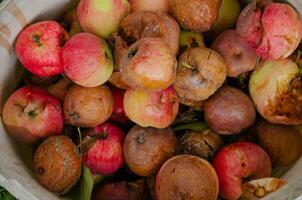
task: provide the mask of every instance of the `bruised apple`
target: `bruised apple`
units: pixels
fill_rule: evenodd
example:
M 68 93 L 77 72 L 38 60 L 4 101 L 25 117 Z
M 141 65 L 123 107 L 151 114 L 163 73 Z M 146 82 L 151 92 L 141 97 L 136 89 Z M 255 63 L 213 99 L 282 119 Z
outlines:
M 299 68 L 296 63 L 288 59 L 283 60 L 273 61 L 262 61 L 258 67 L 254 70 L 250 78 L 249 85 L 249 89 L 250 95 L 259 113 L 267 120 L 272 123 L 275 123 L 289 125 L 298 125 L 302 123 L 302 99 L 300 98 L 302 85 L 300 72 Z
M 147 91 L 131 89 L 126 91 L 124 98 L 124 107 L 126 115 L 130 120 L 143 127 L 147 127 L 149 126 L 157 128 L 165 128 L 172 124 L 176 117 L 178 112 L 179 105 L 176 93 L 172 87 L 166 89 L 158 92 L 147 92 Z
M 126 162 L 130 169 L 130 170 L 139 175 L 144 176 L 150 176 L 156 173 L 164 162 L 170 158 L 176 153 L 177 141 L 176 137 L 171 128 L 159 129 L 149 127 L 145 128 L 135 125 L 129 132 L 126 137 L 124 145 L 124 153 Z
M 44 138 L 54 135 L 58 135 L 61 133 L 63 126 L 63 114 L 61 105 L 60 101 L 56 98 L 52 96 L 45 90 L 37 87 L 26 86 L 19 89 L 12 94 L 6 102 L 3 107 L 2 114 L 2 120 L 5 127 L 8 132 L 15 138 L 19 141 L 24 143 L 31 144 L 35 143 Z
M 172 83 L 174 81 L 177 64 L 177 62 L 174 56 L 171 52 L 169 48 L 160 38 L 152 37 L 148 37 L 140 40 L 130 46 L 126 54 L 123 55 L 122 59 L 121 70 L 124 74 L 124 80 L 131 86 L 136 89 L 142 89 L 152 91 L 156 91 L 168 88 Z
M 226 135 L 230 135 L 239 133 L 243 130 L 251 126 L 254 122 L 256 118 L 256 112 L 253 103 L 247 94 L 236 88 L 228 86 L 225 86 L 220 89 L 215 94 L 205 101 L 203 106 L 204 110 L 204 116 L 206 121 L 211 129 L 220 134 Z
M 218 88 L 222 86 L 226 78 L 226 64 L 223 58 L 220 54 L 213 50 L 206 48 L 190 48 L 180 55 L 178 62 L 178 66 L 175 80 L 173 84 L 175 90 L 180 98 L 189 100 L 194 101 L 201 101 L 206 100 L 210 96 L 215 93 Z
M 268 177 L 271 172 L 271 162 L 269 157 L 265 151 L 260 147 L 255 144 L 248 142 L 236 142 L 228 145 L 222 148 L 216 155 L 214 159 L 212 164 L 215 169 L 218 176 L 219 182 L 219 193 L 222 198 L 227 199 L 239 199 L 243 192 L 242 184 L 244 184 L 244 179 L 254 179 Z
M 263 59 L 270 60 L 284 59 L 291 55 L 299 45 L 302 37 L 302 22 L 299 15 L 289 4 L 281 3 L 268 3 L 265 1 L 260 3 L 257 1 L 253 1 L 245 7 L 241 13 L 237 22 L 237 26 L 236 28 L 239 34 L 244 38 L 248 45 L 254 48 L 258 56 L 259 56 Z
M 169 0 L 152 0 L 154 1 L 146 0 L 129 0 L 131 6 L 131 10 L 132 12 L 141 11 L 146 11 L 163 12 L 168 12 L 169 6 Z
M 77 182 L 81 175 L 82 162 L 80 154 L 77 148 L 70 138 L 60 135 L 62 136 L 52 136 L 46 139 L 37 149 L 34 155 L 34 166 L 36 175 L 40 184 L 49 190 L 56 193 L 61 194 L 65 193 Z
M 93 127 L 98 125 L 106 121 L 111 116 L 113 109 L 114 100 L 111 92 L 109 88 L 105 85 L 91 88 L 87 88 L 75 85 L 68 89 L 64 101 L 64 114 L 65 122 L 74 126 L 85 127 Z
M 218 196 L 219 186 L 217 175 L 214 169 L 209 162 L 203 159 L 196 156 L 182 154 L 174 157 L 165 162 L 158 173 L 156 178 L 155 189 L 157 200 L 174 200 L 178 199 L 195 200 L 199 200 L 203 199 L 210 200 L 216 200 Z
M 255 68 L 257 61 L 257 56 L 253 49 L 246 44 L 243 38 L 238 34 L 236 30 L 231 29 L 224 32 L 218 36 L 210 47 L 220 53 L 224 58 L 226 62 L 227 66 L 227 75 L 230 77 L 237 77 L 247 72 L 251 71 Z
M 123 102 L 125 91 L 114 87 L 109 88 L 111 89 L 114 100 L 114 105 L 112 115 L 110 116 L 110 120 L 117 123 L 125 123 L 129 122 L 129 120 L 125 113 Z

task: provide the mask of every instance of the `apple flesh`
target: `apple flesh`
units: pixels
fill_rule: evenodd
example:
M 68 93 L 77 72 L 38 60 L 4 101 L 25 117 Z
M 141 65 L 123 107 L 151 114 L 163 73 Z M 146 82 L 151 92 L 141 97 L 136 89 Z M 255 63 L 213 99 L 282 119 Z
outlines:
M 89 33 L 80 33 L 75 35 L 69 40 L 67 42 L 63 49 L 64 70 L 67 77 L 75 83 L 84 87 L 95 87 L 101 85 L 107 81 L 110 77 L 113 71 L 113 60 L 110 48 L 109 47 L 105 40 L 102 39 Z
M 246 40 L 247 44 L 254 48 L 258 56 L 266 60 L 274 60 L 286 58 L 292 54 L 298 46 L 302 37 L 302 21 L 298 14 L 290 5 L 282 3 L 269 3 L 265 2 L 259 3 L 253 1 L 244 8 L 239 17 L 237 23 L 237 32 Z
M 156 92 L 147 92 L 147 91 L 131 89 L 126 91 L 124 98 L 124 108 L 127 116 L 130 120 L 143 127 L 147 127 L 150 126 L 156 128 L 165 128 L 172 124 L 176 117 L 178 112 L 179 105 L 176 93 L 172 87 L 170 87 L 162 91 Z
M 106 39 L 114 32 L 118 30 L 120 23 L 123 18 L 129 14 L 130 10 L 130 3 L 126 0 L 81 0 L 77 8 L 77 13 L 79 20 L 80 24 L 85 31 Z
M 63 118 L 62 109 L 60 101 L 56 98 L 52 96 L 44 90 L 42 88 L 26 86 L 19 89 L 12 94 L 9 98 L 4 105 L 2 112 L 2 117 L 3 123 L 10 134 L 19 141 L 24 143 L 31 144 L 38 142 L 41 139 L 54 135 L 58 135 L 61 133 L 63 126 Z
M 129 0 L 131 6 L 131 10 L 132 12 L 141 11 L 146 11 L 163 12 L 168 12 L 169 6 L 169 0 L 152 0 L 154 1 L 146 0 Z
M 219 193 L 222 198 L 227 199 L 239 199 L 243 192 L 242 184 L 244 184 L 244 179 L 250 178 L 254 179 L 268 177 L 271 172 L 271 162 L 269 157 L 265 151 L 260 147 L 255 144 L 248 142 L 236 142 L 238 143 L 233 143 L 226 146 L 219 151 L 215 157 L 212 164 L 215 169 L 218 176 L 219 182 Z
M 176 59 L 164 41 L 159 38 L 153 37 L 148 37 L 140 40 L 130 46 L 126 54 L 123 55 L 122 60 L 121 70 L 124 74 L 125 79 L 127 83 L 131 86 L 136 89 L 140 89 L 152 91 L 156 91 L 168 88 L 174 80 L 176 72 L 177 63 Z
M 237 77 L 249 71 L 252 71 L 256 65 L 257 61 L 257 56 L 253 49 L 246 44 L 243 38 L 238 34 L 236 30 L 231 29 L 224 32 L 218 36 L 212 44 L 211 47 L 213 49 L 220 53 L 224 58 L 226 62 L 227 66 L 227 76 L 232 77 Z
M 123 102 L 125 91 L 114 87 L 109 88 L 111 89 L 114 101 L 114 105 L 112 114 L 110 118 L 111 121 L 118 123 L 126 123 L 130 121 L 126 115 L 125 112 Z
M 125 135 L 121 129 L 114 125 L 108 122 L 99 125 L 93 128 L 88 129 L 83 133 L 87 135 L 83 141 L 84 150 L 83 159 L 84 164 L 90 169 L 92 173 L 98 173 L 104 175 L 108 175 L 112 174 L 118 170 L 119 168 L 123 166 L 124 162 L 123 150 L 123 146 Z
M 41 77 L 45 77 L 55 75 L 63 72 L 62 48 L 69 36 L 62 26 L 58 23 L 54 21 L 42 21 L 30 25 L 24 28 L 19 35 L 17 39 L 15 49 L 16 55 L 22 64 L 27 70 L 36 75 Z

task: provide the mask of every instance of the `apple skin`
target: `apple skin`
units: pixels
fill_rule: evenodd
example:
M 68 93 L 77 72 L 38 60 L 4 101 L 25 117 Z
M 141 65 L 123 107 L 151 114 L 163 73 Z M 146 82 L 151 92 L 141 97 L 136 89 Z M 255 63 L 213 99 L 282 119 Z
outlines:
M 82 27 L 81 27 L 77 16 L 77 12 L 76 8 L 75 8 L 68 10 L 65 14 L 63 18 L 63 19 L 62 23 L 64 27 L 68 30 L 69 35 L 72 36 L 78 33 L 84 32 L 83 31 Z
M 100 38 L 89 33 L 79 33 L 70 38 L 67 42 L 63 49 L 64 70 L 67 77 L 75 83 L 84 87 L 95 87 L 101 85 L 107 81 L 110 77 L 113 71 L 113 65 L 114 67 L 111 51 L 106 41 Z
M 123 146 L 125 135 L 123 131 L 118 127 L 108 122 L 99 125 L 93 128 L 87 130 L 83 133 L 97 140 L 88 149 L 83 155 L 83 161 L 86 166 L 90 169 L 92 173 L 98 173 L 104 175 L 108 175 L 112 174 L 117 171 L 121 167 L 122 167 L 124 163 Z M 84 140 L 85 143 L 85 137 Z
M 16 54 L 21 63 L 27 70 L 36 75 L 40 77 L 52 76 L 63 72 L 62 47 L 69 37 L 67 33 L 62 26 L 58 23 L 50 20 L 51 21 L 43 21 L 32 24 L 24 28 L 19 35 L 17 39 L 15 48 Z
M 73 84 L 68 78 L 64 77 L 62 77 L 55 83 L 47 87 L 47 91 L 52 95 L 57 98 L 61 100 L 61 102 L 64 102 L 65 96 L 67 92 L 67 91 Z
M 46 137 L 60 134 L 62 130 L 63 126 L 63 118 L 62 109 L 60 101 L 56 98 L 52 96 L 44 90 L 40 88 L 31 86 L 26 86 L 19 89 L 12 94 L 9 98 L 4 105 L 2 112 L 2 119 L 5 126 L 8 132 L 15 138 L 22 143 L 33 144 Z
M 239 199 L 243 192 L 242 188 L 243 180 L 244 178 L 251 177 L 254 179 L 268 177 L 271 172 L 271 161 L 268 155 L 262 148 L 255 144 L 250 142 L 236 142 L 228 145 L 221 149 L 216 155 L 214 159 L 212 164 L 215 169 L 218 176 L 219 182 L 219 193 L 222 198 L 227 199 Z
M 114 105 L 112 115 L 111 114 L 110 120 L 117 123 L 126 123 L 130 121 L 126 115 L 125 112 L 123 102 L 125 91 L 118 88 L 112 87 L 110 88 L 114 99 Z
M 253 70 L 256 65 L 257 61 L 257 56 L 254 50 L 246 44 L 243 38 L 238 34 L 236 30 L 230 29 L 224 32 L 218 36 L 210 47 L 220 53 L 224 58 L 226 62 L 227 66 L 227 75 L 230 77 L 237 77 L 240 75 Z
M 156 128 L 165 128 L 172 124 L 176 117 L 178 112 L 179 104 L 176 93 L 172 87 L 170 87 L 162 91 L 156 92 L 147 92 L 147 91 L 131 89 L 126 91 L 124 98 L 124 108 L 127 116 L 130 120 L 143 127 L 147 127 L 150 126 Z
M 146 11 L 163 12 L 168 12 L 169 8 L 169 0 L 152 0 L 154 1 L 146 0 L 129 0 L 131 6 L 131 10 L 132 12 L 141 11 Z
M 130 3 L 126 0 L 81 0 L 77 8 L 77 12 L 79 21 L 81 26 L 85 31 L 96 35 L 106 39 L 114 32 L 118 30 L 121 20 L 129 14 L 130 10 Z

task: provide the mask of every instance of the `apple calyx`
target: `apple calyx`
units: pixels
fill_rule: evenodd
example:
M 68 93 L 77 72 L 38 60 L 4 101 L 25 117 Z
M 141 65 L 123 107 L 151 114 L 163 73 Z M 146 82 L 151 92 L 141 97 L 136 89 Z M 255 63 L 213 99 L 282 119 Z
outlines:
M 38 47 L 42 46 L 42 44 L 40 40 L 40 36 L 38 34 L 34 34 L 32 37 L 32 39 L 34 42 Z
M 145 143 L 145 139 L 144 135 L 138 135 L 135 139 L 135 140 L 138 144 L 142 144 Z

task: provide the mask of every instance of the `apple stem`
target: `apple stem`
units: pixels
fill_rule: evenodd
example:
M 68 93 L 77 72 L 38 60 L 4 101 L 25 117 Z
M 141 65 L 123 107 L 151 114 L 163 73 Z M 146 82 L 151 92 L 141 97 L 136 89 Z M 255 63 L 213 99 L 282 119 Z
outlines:
M 82 159 L 83 150 L 82 147 L 83 140 L 82 142 L 82 134 L 80 128 L 81 127 L 77 127 L 77 129 L 79 136 L 80 144 L 77 146 L 80 150 L 80 154 Z

